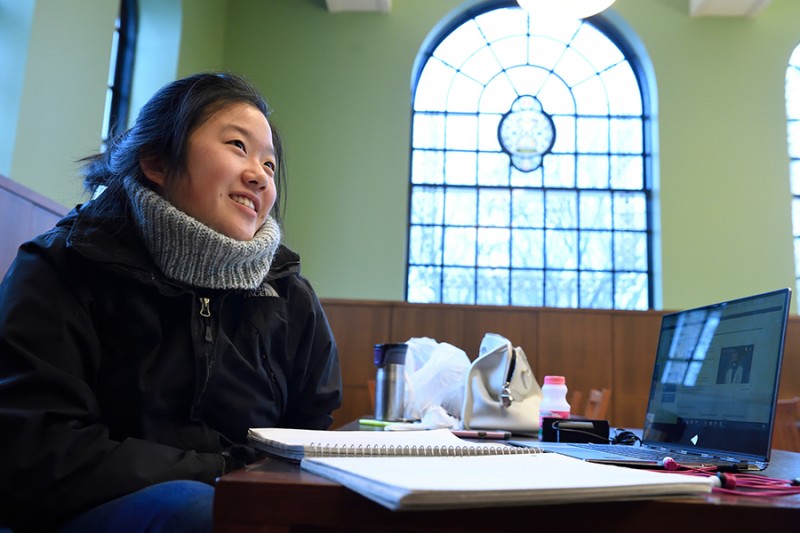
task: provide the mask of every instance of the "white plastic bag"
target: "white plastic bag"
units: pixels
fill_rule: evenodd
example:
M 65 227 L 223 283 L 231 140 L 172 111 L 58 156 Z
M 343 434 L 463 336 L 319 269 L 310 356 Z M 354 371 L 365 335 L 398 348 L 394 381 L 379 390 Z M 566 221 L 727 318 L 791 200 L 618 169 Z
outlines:
M 406 343 L 408 347 L 406 362 L 405 419 L 428 421 L 440 427 L 448 423 L 452 427 L 457 425 L 463 403 L 465 374 L 470 365 L 470 360 L 464 351 L 448 343 L 440 343 L 430 338 L 410 338 Z

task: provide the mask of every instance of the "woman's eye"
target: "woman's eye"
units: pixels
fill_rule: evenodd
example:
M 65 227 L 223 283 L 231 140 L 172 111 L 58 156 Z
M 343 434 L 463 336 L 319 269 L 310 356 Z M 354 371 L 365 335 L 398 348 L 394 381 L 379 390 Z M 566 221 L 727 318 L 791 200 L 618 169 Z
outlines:
M 229 143 L 235 146 L 243 151 L 246 151 L 245 146 L 245 144 L 240 140 L 234 140 Z
M 268 168 L 274 172 L 275 170 L 275 165 L 273 162 L 269 161 L 268 161 L 264 163 L 264 166 Z

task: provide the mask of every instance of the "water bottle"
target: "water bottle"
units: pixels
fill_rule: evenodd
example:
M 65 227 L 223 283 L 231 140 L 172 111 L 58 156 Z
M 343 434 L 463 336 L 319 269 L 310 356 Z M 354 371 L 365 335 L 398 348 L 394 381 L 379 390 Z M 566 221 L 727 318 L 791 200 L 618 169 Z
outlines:
M 395 343 L 391 344 L 376 344 L 374 348 L 374 362 L 377 368 L 375 398 L 375 419 L 386 421 L 399 421 L 404 419 L 405 366 L 405 362 L 408 346 L 404 343 Z
M 567 389 L 564 376 L 545 376 L 542 388 L 543 398 L 540 405 L 539 432 L 540 440 L 542 436 L 542 428 L 544 417 L 561 418 L 570 418 L 570 406 L 566 399 Z

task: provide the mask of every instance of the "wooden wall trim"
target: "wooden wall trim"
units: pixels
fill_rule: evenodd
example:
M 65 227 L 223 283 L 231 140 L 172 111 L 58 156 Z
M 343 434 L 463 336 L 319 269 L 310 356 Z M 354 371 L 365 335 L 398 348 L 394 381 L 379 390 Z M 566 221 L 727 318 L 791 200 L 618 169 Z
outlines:
M 25 202 L 42 209 L 56 216 L 62 217 L 68 213 L 69 209 L 46 197 L 14 181 L 7 177 L 0 175 L 0 188 L 9 193 L 19 197 L 20 201 Z
M 0 235 L 0 280 L 2 278 L 16 256 L 17 250 L 20 244 L 50 229 L 67 213 L 68 209 L 6 177 L 0 175 L 0 227 L 2 231 Z

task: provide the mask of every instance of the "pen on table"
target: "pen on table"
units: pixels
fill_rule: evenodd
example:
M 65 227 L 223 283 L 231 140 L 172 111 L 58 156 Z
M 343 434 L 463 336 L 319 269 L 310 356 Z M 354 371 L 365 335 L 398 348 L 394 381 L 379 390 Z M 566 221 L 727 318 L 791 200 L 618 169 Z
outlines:
M 392 422 L 380 420 L 364 418 L 363 419 L 359 419 L 358 423 L 361 425 L 377 427 L 385 427 L 393 423 Z
M 461 438 L 483 439 L 502 440 L 506 440 L 510 439 L 511 435 L 510 431 L 490 430 L 450 430 L 454 435 Z

